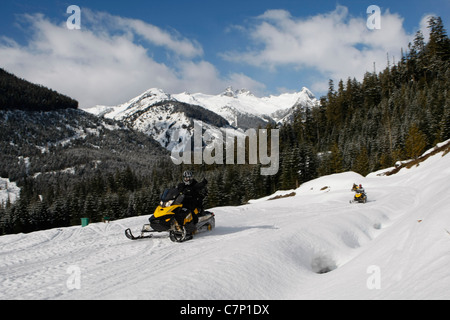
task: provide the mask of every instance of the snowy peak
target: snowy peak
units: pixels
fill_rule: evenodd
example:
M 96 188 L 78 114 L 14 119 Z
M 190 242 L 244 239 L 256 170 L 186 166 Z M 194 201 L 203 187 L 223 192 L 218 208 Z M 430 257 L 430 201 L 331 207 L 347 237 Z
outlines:
M 264 127 L 270 123 L 282 123 L 291 121 L 296 110 L 305 110 L 319 106 L 319 102 L 311 91 L 304 87 L 301 91 L 292 93 L 285 93 L 278 96 L 263 97 L 259 98 L 246 89 L 235 90 L 229 86 L 224 92 L 218 95 L 185 92 L 177 94 L 169 94 L 160 89 L 152 88 L 123 104 L 115 107 L 99 106 L 85 110 L 99 116 L 123 121 L 132 127 L 146 133 L 156 139 L 166 148 L 170 145 L 167 137 L 171 137 L 174 129 L 180 126 L 190 128 L 189 123 L 198 118 L 194 115 L 203 114 L 202 121 L 218 129 L 226 127 L 231 125 L 237 129 L 246 130 L 250 128 Z M 205 118 L 211 120 L 209 123 Z
M 146 99 L 152 99 L 148 101 L 150 102 L 155 101 L 169 100 L 171 99 L 171 95 L 167 93 L 160 89 L 156 88 L 151 88 L 138 97 L 140 101 L 141 100 Z
M 267 124 L 269 118 L 275 121 L 280 120 L 278 116 L 273 117 L 274 114 L 286 113 L 293 108 L 313 108 L 319 106 L 319 102 L 311 91 L 304 86 L 301 91 L 292 93 L 285 93 L 278 96 L 272 95 L 268 97 L 257 98 L 253 93 L 246 89 L 235 90 L 230 86 L 222 93 L 218 95 L 211 95 L 200 93 L 193 93 L 185 92 L 177 94 L 169 94 L 158 88 L 151 88 L 142 94 L 119 106 L 98 106 L 85 110 L 97 115 L 120 120 L 121 119 L 128 116 L 134 112 L 140 111 L 153 105 L 166 101 L 176 101 L 199 106 L 216 113 L 226 119 L 231 123 L 235 121 L 236 117 L 243 115 L 260 118 L 259 119 Z
M 312 108 L 320 104 L 320 103 L 316 98 L 314 94 L 308 89 L 304 87 L 303 87 L 301 92 L 298 95 L 298 99 L 296 105 L 304 106 L 307 107 Z
M 116 106 L 97 106 L 90 108 L 84 110 L 88 112 L 98 116 L 117 120 L 121 120 L 126 117 L 134 113 L 161 102 L 172 100 L 171 95 L 158 88 L 151 88 L 140 95 L 120 105 Z
M 230 86 L 231 87 L 227 87 L 226 90 L 220 95 L 222 96 L 234 98 L 236 98 L 235 92 L 234 91 L 232 87 Z
M 236 96 L 254 96 L 252 92 L 247 89 L 244 88 L 244 89 L 237 90 L 236 92 Z
M 182 93 L 184 94 L 173 95 L 174 99 L 187 103 L 197 104 L 220 115 L 226 119 L 231 123 L 235 122 L 236 117 L 246 116 L 255 117 L 264 123 L 271 121 L 279 122 L 281 120 L 278 114 L 285 114 L 296 111 L 292 108 L 313 108 L 319 106 L 320 104 L 311 91 L 304 87 L 300 92 L 286 93 L 276 96 L 272 95 L 268 97 L 257 97 L 247 89 L 234 90 L 232 87 L 228 87 L 224 92 L 219 95 L 209 95 L 200 93 L 190 94 Z
M 243 88 L 238 90 L 234 90 L 233 87 L 229 86 L 231 87 L 227 87 L 225 91 L 221 94 L 221 96 L 233 98 L 238 99 L 243 96 L 250 96 L 254 97 L 253 93 L 247 89 Z
M 301 91 L 298 92 L 281 94 L 280 96 L 271 96 L 268 98 L 262 98 L 267 100 L 268 102 L 278 107 L 278 110 L 274 110 L 276 111 L 288 109 L 297 106 L 302 106 L 310 108 L 316 107 L 320 104 L 313 93 L 307 88 L 303 87 Z
M 124 111 L 124 115 L 129 115 L 137 111 L 142 110 L 157 103 L 164 101 L 168 101 L 171 100 L 171 96 L 160 89 L 154 88 L 148 90 L 144 93 L 136 98 L 124 104 L 124 106 L 129 105 Z
M 309 99 L 313 100 L 317 98 L 315 96 L 308 88 L 304 87 L 303 87 L 300 93 L 300 94 L 305 95 L 307 95 Z

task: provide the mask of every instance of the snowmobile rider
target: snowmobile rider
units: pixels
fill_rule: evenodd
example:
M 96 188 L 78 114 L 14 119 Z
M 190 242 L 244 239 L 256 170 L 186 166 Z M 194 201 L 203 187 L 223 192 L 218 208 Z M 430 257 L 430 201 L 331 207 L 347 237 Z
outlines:
M 357 193 L 365 193 L 365 191 L 362 185 L 362 184 L 357 185 L 357 184 L 354 183 L 352 188 L 352 192 L 353 191 Z
M 192 171 L 184 171 L 182 178 L 183 182 L 179 184 L 177 188 L 179 192 L 185 195 L 184 206 L 192 211 L 198 209 L 200 216 L 203 212 L 203 201 L 205 197 L 206 193 L 205 189 L 208 182 L 205 178 L 200 184 L 194 177 Z M 198 223 L 198 215 L 193 213 L 194 223 Z

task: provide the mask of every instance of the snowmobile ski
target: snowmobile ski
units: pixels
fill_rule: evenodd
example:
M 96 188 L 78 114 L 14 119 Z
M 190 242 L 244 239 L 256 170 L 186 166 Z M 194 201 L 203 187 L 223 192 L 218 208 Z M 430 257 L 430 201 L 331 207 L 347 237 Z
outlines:
M 153 233 L 152 235 L 151 233 L 157 232 L 149 229 L 150 225 L 144 225 L 141 231 L 141 235 L 139 236 L 134 236 L 131 230 L 132 229 L 129 229 L 125 230 L 125 234 L 127 238 L 134 241 L 136 240 L 149 239 L 153 237 Z

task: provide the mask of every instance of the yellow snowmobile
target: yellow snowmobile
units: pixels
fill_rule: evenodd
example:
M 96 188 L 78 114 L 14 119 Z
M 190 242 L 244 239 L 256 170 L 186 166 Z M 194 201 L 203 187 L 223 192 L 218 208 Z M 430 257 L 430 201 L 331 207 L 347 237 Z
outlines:
M 137 237 L 133 235 L 130 229 L 125 230 L 125 235 L 131 240 L 135 240 L 152 238 L 154 233 L 169 232 L 170 239 L 174 242 L 184 242 L 192 239 L 195 234 L 206 231 L 210 231 L 215 228 L 215 217 L 214 213 L 197 209 L 191 210 L 182 206 L 185 199 L 185 195 L 180 193 L 178 189 L 166 189 L 162 195 L 160 204 L 156 209 L 154 213 L 149 219 L 150 224 L 145 224 L 141 231 L 141 235 Z
M 367 194 L 366 194 L 364 189 L 363 189 L 362 185 L 359 185 L 353 184 L 352 191 L 356 192 L 355 193 L 355 195 L 353 201 L 350 201 L 350 203 L 366 203 L 367 201 Z
M 350 202 L 352 203 L 356 203 L 354 202 L 361 203 L 366 203 L 367 201 L 367 196 L 365 192 L 356 192 L 355 197 L 354 195 L 354 200 Z

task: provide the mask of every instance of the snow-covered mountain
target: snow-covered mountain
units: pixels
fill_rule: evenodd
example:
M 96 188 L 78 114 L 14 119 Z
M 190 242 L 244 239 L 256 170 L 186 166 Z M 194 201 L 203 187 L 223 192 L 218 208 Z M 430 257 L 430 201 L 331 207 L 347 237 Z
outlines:
M 289 121 L 297 107 L 303 110 L 319 106 L 319 102 L 310 90 L 304 88 L 299 92 L 282 94 L 278 96 L 271 96 L 261 98 L 257 97 L 247 90 L 243 89 L 234 91 L 230 86 L 221 95 L 210 95 L 199 93 L 192 93 L 185 92 L 178 94 L 169 94 L 160 89 L 153 88 L 123 104 L 114 107 L 98 106 L 85 110 L 96 115 L 126 122 L 132 127 L 151 136 L 167 149 L 172 150 L 175 131 L 185 131 L 192 136 L 193 120 L 201 120 L 208 128 L 217 129 L 233 128 L 241 131 L 250 128 L 265 127 L 268 123 Z
M 277 122 L 281 121 L 296 108 L 312 108 L 319 105 L 319 102 L 310 90 L 304 88 L 299 92 L 282 94 L 278 96 L 273 96 L 258 98 L 249 91 L 244 89 L 234 91 L 230 86 L 226 91 L 219 95 L 209 95 L 198 93 L 194 94 L 184 93 L 173 95 L 176 100 L 191 104 L 199 105 L 220 115 L 226 119 L 233 126 L 245 129 L 254 126 L 252 119 L 256 118 L 258 122 L 267 122 L 272 120 Z
M 125 238 L 124 229 L 130 227 L 135 231 L 148 221 L 148 216 L 136 217 L 108 223 L 92 224 L 85 228 L 75 227 L 55 229 L 27 234 L 0 236 L 0 299 L 168 299 L 211 300 L 370 299 L 450 299 L 450 220 L 448 201 L 448 191 L 450 187 L 450 154 L 447 140 L 447 149 L 438 152 L 416 166 L 405 168 L 390 176 L 384 174 L 387 170 L 370 174 L 366 177 L 350 172 L 326 176 L 306 183 L 295 190 L 279 192 L 273 196 L 253 201 L 245 206 L 215 208 L 216 228 L 212 232 L 197 235 L 194 240 L 181 244 L 172 243 L 164 233 L 152 239 L 132 242 Z M 353 183 L 363 184 L 370 200 L 365 204 L 349 204 L 354 195 L 350 190 Z

